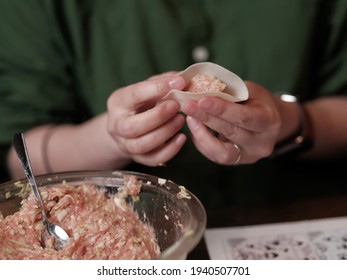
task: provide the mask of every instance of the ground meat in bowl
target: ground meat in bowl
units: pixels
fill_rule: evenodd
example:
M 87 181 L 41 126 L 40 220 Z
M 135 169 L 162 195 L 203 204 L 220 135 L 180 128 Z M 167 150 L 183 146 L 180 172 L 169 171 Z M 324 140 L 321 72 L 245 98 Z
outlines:
M 70 186 L 66 183 L 56 187 L 40 187 L 42 197 L 45 203 L 51 221 L 60 225 L 68 232 L 70 239 L 67 245 L 60 251 L 54 250 L 54 238 L 43 247 L 40 241 L 43 228 L 39 209 L 32 194 L 27 198 L 23 199 L 21 209 L 12 215 L 0 219 L 0 259 L 156 259 L 160 253 L 152 228 L 141 221 L 128 203 L 121 197 L 134 192 L 134 181 L 130 181 L 133 187 L 127 191 L 123 190 L 117 194 L 105 194 L 105 190 L 86 183 L 79 186 Z

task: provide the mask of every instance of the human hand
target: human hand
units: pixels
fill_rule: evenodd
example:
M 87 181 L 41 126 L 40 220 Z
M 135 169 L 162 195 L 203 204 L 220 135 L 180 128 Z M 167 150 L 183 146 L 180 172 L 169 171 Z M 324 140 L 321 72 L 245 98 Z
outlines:
M 252 82 L 246 82 L 249 93 L 249 99 L 242 103 L 236 103 L 228 102 L 216 97 L 205 97 L 196 102 L 187 102 L 183 108 L 183 112 L 187 115 L 187 123 L 192 135 L 193 142 L 198 150 L 209 159 L 219 164 L 232 165 L 240 159 L 239 163 L 252 163 L 271 154 L 275 144 L 281 132 L 282 120 L 279 102 L 268 90 L 257 84 Z M 213 130 L 218 133 L 217 138 L 208 128 Z
M 130 159 L 142 164 L 150 166 L 156 166 L 166 162 L 176 155 L 186 141 L 186 136 L 180 133 L 176 134 L 182 127 L 185 121 L 183 116 L 179 113 L 179 104 L 175 101 L 171 100 L 167 100 L 157 104 L 157 101 L 165 95 L 170 89 L 182 89 L 186 86 L 183 77 L 166 74 L 156 76 L 142 82 L 118 89 L 112 93 L 107 102 L 108 115 L 107 126 L 108 132 L 123 153 L 122 157 Z

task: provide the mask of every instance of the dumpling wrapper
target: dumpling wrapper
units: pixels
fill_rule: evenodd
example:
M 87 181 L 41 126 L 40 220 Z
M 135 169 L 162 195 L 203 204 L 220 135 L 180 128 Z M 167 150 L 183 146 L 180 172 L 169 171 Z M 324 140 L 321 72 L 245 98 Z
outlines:
M 176 100 L 180 104 L 181 108 L 187 101 L 192 100 L 197 101 L 201 98 L 205 96 L 216 96 L 231 102 L 241 102 L 247 100 L 249 95 L 248 90 L 245 84 L 241 78 L 232 72 L 221 66 L 210 62 L 203 62 L 201 63 L 197 63 L 190 66 L 183 71 L 177 74 L 182 76 L 187 81 L 191 81 L 194 76 L 201 74 L 216 78 L 226 85 L 226 88 L 221 92 L 192 92 L 173 89 L 166 95 L 161 99 L 165 100 L 170 99 Z

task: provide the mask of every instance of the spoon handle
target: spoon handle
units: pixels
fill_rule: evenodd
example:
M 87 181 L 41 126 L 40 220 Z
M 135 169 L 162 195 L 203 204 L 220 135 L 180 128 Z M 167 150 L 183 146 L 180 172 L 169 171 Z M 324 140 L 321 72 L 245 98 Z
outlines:
M 29 158 L 28 153 L 25 142 L 24 137 L 22 133 L 15 133 L 12 143 L 19 159 L 23 167 L 25 173 L 30 185 L 31 185 L 36 200 L 39 205 L 40 210 L 44 220 L 46 220 L 46 215 L 43 204 L 42 199 L 35 180 L 32 170 Z

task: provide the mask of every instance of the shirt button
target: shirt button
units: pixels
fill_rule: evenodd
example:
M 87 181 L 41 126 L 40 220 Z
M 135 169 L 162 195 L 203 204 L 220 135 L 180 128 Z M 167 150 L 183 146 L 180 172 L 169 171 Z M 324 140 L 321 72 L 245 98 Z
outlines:
M 209 50 L 204 46 L 197 46 L 193 49 L 192 53 L 192 57 L 195 62 L 201 62 L 208 61 L 209 57 Z

